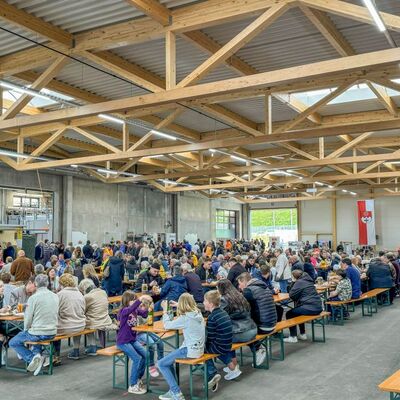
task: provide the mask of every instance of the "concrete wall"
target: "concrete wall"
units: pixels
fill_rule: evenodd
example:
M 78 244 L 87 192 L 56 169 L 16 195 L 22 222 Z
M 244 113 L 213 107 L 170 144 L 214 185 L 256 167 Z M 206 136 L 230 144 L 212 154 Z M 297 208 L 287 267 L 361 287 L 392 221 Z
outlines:
M 200 195 L 192 193 L 184 193 L 177 196 L 178 222 L 178 240 L 182 240 L 186 234 L 197 234 L 201 240 L 216 239 L 215 214 L 217 209 L 226 209 L 239 211 L 238 231 L 240 236 L 242 236 L 242 219 L 241 210 L 242 206 L 238 201 L 227 199 L 209 199 Z
M 375 200 L 375 210 L 376 232 L 378 236 L 377 243 L 378 248 L 397 249 L 400 245 L 400 237 L 399 233 L 400 219 L 400 197 L 380 197 Z M 303 235 L 332 233 L 332 200 L 322 200 L 320 201 L 310 201 L 301 203 L 301 229 Z M 337 200 L 336 205 L 337 237 L 338 241 L 352 242 L 354 245 L 358 245 L 357 198 L 343 198 Z
M 23 189 L 28 189 L 50 191 L 54 193 L 54 237 L 58 239 L 61 235 L 62 219 L 62 208 L 61 204 L 63 193 L 63 185 L 62 176 L 42 173 L 43 172 L 36 173 L 35 171 L 19 172 L 9 168 L 4 167 L 0 167 L 0 186 Z

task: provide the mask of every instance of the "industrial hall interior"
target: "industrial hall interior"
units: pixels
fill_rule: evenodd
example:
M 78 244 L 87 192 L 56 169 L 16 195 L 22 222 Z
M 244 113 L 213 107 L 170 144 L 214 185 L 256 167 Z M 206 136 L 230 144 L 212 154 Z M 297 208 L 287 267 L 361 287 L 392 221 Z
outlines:
M 363 400 L 400 400 L 400 49 L 400 0 L 0 0 L 0 400 L 125 400 L 226 400 L 230 399 Z

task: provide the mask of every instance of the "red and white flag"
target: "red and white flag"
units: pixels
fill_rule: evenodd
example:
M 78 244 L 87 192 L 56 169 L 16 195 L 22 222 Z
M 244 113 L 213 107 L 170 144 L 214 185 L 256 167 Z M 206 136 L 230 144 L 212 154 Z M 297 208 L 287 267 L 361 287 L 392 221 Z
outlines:
M 358 211 L 359 238 L 359 245 L 376 245 L 375 221 L 374 208 L 374 200 L 364 200 L 360 201 L 357 201 Z

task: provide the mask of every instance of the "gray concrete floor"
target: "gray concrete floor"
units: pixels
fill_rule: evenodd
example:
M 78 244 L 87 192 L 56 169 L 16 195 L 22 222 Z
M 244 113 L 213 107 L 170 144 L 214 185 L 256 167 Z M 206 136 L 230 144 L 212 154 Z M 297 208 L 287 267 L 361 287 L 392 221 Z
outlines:
M 308 342 L 286 345 L 286 357 L 284 361 L 272 361 L 270 371 L 253 370 L 250 366 L 243 367 L 243 375 L 235 381 L 227 382 L 222 379 L 219 390 L 216 394 L 210 394 L 210 399 L 222 400 L 247 398 L 253 400 L 261 399 L 276 400 L 288 399 L 305 400 L 323 399 L 328 400 L 361 400 L 388 399 L 389 395 L 378 391 L 377 386 L 381 381 L 400 368 L 400 358 L 399 351 L 400 299 L 392 307 L 379 307 L 379 313 L 371 318 L 366 317 L 362 318 L 360 307 L 356 307 L 356 312 L 351 314 L 351 319 L 344 327 L 328 325 L 327 330 L 327 341 L 325 344 Z M 87 357 L 75 362 L 64 357 L 62 366 L 56 367 L 53 376 L 33 376 L 0 369 L 0 400 L 20 399 L 39 400 L 47 399 L 90 400 L 99 399 L 116 400 L 137 397 L 124 391 L 112 389 L 112 373 L 111 357 Z M 182 369 L 183 392 L 187 394 L 187 370 L 184 365 Z M 144 400 L 157 399 L 156 395 L 149 394 L 139 397 Z M 157 378 L 160 388 L 165 387 L 162 378 Z

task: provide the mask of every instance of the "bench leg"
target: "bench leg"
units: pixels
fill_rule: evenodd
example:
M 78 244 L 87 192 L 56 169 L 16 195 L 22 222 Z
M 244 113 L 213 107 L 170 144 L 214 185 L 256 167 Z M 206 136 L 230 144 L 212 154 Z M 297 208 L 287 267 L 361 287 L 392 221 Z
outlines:
M 116 389 L 121 389 L 126 390 L 129 386 L 128 380 L 129 378 L 129 370 L 128 372 L 129 364 L 129 358 L 124 354 L 122 355 L 113 355 L 113 388 Z M 117 383 L 116 369 L 121 365 L 124 369 L 124 381 L 122 385 Z
M 318 342 L 325 343 L 326 341 L 325 323 L 325 319 L 323 318 L 318 319 L 320 320 L 315 320 L 311 321 L 312 329 L 312 341 L 314 342 Z M 315 326 L 321 326 L 322 328 L 322 339 L 317 339 L 315 335 Z
M 372 317 L 372 306 L 371 299 L 369 298 L 362 301 L 362 314 L 363 316 L 367 316 Z M 365 311 L 365 304 L 366 306 L 367 311 Z
M 207 363 L 204 363 L 203 366 L 203 375 L 204 393 L 204 399 L 207 400 L 208 400 L 208 368 Z
M 275 336 L 270 337 L 269 346 L 270 351 L 269 352 L 271 361 L 272 360 L 278 360 L 283 361 L 285 357 L 284 350 L 283 331 L 276 333 L 277 337 Z M 278 341 L 279 341 L 280 345 L 280 354 L 278 358 L 277 358 L 273 356 L 272 347 L 272 343 Z
M 190 398 L 192 399 L 194 397 L 193 392 L 193 366 L 191 365 L 189 365 L 189 388 Z

